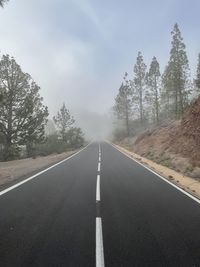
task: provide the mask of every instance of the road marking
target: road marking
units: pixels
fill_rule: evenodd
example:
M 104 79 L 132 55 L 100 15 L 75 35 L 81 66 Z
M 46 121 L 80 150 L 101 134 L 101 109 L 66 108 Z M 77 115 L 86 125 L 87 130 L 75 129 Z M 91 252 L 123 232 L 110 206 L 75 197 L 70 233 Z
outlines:
M 97 179 L 96 188 L 96 201 L 100 201 L 100 175 L 97 175 Z
M 98 162 L 98 170 L 96 171 L 100 172 L 101 164 L 102 163 Z
M 185 191 L 181 188 L 171 182 L 164 177 L 147 167 L 145 166 L 141 163 L 130 156 L 123 152 L 112 144 L 108 142 L 108 144 L 109 144 L 114 148 L 127 157 L 140 165 L 146 169 L 154 174 L 165 182 L 169 184 L 187 196 L 195 201 L 200 204 L 200 199 L 197 198 Z
M 104 264 L 104 258 L 103 241 L 102 225 L 102 221 L 101 218 L 97 217 L 96 220 L 96 267 L 102 267 L 106 266 Z
M 101 207 L 100 196 L 100 176 L 98 173 L 97 177 L 96 188 L 96 267 L 104 267 L 104 257 L 103 242 L 102 223 L 100 207 Z M 101 164 L 101 148 L 99 143 L 99 158 L 98 167 L 97 171 L 100 172 Z
M 74 154 L 59 162 L 49 167 L 44 170 L 39 172 L 32 176 L 14 185 L 8 188 L 1 191 L 0 192 L 0 196 L 1 196 L 18 187 L 25 183 L 26 183 L 31 180 L 50 170 L 55 167 L 70 159 L 75 156 L 88 147 L 91 143 L 89 144 L 85 147 Z

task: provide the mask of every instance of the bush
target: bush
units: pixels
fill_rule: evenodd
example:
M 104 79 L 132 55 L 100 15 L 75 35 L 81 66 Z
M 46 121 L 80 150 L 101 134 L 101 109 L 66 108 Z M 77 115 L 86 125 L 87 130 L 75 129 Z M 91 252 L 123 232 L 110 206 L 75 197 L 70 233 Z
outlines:
M 113 133 L 113 141 L 121 141 L 125 138 L 127 137 L 127 131 L 123 128 L 116 128 Z
M 5 147 L 3 150 L 3 157 L 2 157 L 4 161 L 8 161 L 15 160 L 20 158 L 20 147 L 16 145 L 11 145 L 11 146 L 7 148 Z
M 36 144 L 34 148 L 33 156 L 46 156 L 50 154 L 57 153 L 59 154 L 64 152 L 68 150 L 68 147 L 66 143 L 61 140 L 60 141 L 58 137 L 55 133 L 54 135 L 50 135 L 47 137 L 45 142 L 41 144 Z
M 83 133 L 82 132 L 81 128 L 73 127 L 67 132 L 66 136 L 67 144 L 68 149 L 69 148 L 75 149 L 79 148 L 83 146 L 85 142 Z
M 57 153 L 59 154 L 70 150 L 79 148 L 83 146 L 85 141 L 81 129 L 79 128 L 74 127 L 69 130 L 66 135 L 65 138 L 66 141 L 61 140 L 57 134 L 49 135 L 46 139 L 42 144 L 37 144 L 34 146 L 33 157 L 40 156 L 45 156 L 50 154 Z

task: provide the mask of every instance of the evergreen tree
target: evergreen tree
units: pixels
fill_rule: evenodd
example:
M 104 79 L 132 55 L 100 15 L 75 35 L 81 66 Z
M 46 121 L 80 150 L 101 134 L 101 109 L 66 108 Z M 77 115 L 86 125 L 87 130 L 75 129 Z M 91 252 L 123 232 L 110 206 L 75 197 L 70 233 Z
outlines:
M 56 131 L 55 125 L 53 121 L 54 120 L 48 119 L 47 123 L 45 127 L 45 134 L 46 136 L 53 135 L 57 132 Z
M 171 73 L 169 70 L 169 66 L 167 65 L 162 76 L 162 80 L 161 95 L 161 108 L 162 116 L 164 119 L 168 118 L 173 118 L 174 116 L 174 107 L 173 109 L 174 104 L 174 100 L 173 85 L 171 75 L 170 77 Z
M 35 144 L 39 143 L 45 140 L 45 127 L 48 120 L 47 121 L 48 113 L 48 109 L 43 104 L 43 99 L 40 95 L 39 92 L 40 88 L 36 83 L 32 81 L 30 86 L 30 90 L 29 93 L 27 97 L 27 103 L 29 112 L 29 116 L 28 114 L 26 114 L 27 118 L 27 120 L 23 127 L 27 131 L 22 131 L 21 133 L 21 137 L 23 141 L 22 143 L 23 145 L 25 141 L 28 156 L 32 156 L 33 155 L 33 151 Z
M 29 144 L 29 149 L 35 141 L 38 141 L 44 137 L 44 129 L 48 112 L 47 107 L 43 105 L 42 101 L 43 101 L 39 94 L 39 88 L 35 82 L 34 82 L 29 74 L 22 72 L 21 68 L 16 62 L 14 58 L 12 58 L 8 55 L 3 55 L 0 61 L 0 91 L 3 96 L 3 100 L 0 106 L 0 131 L 3 135 L 5 139 L 5 153 L 4 158 L 5 160 L 12 159 L 18 151 L 20 145 L 25 145 Z
M 126 81 L 127 75 L 127 73 L 125 73 L 125 78 L 124 76 L 125 83 L 126 84 L 122 83 L 119 89 L 118 95 L 116 96 L 115 100 L 114 111 L 117 116 L 118 119 L 123 121 L 125 122 L 126 132 L 128 137 L 130 134 L 130 119 L 132 112 L 132 92 L 127 80 Z
M 60 111 L 58 111 L 57 115 L 53 117 L 53 119 L 59 131 L 59 133 L 62 139 L 62 141 L 66 142 L 67 140 L 66 141 L 67 132 L 74 123 L 75 121 L 73 117 L 71 115 L 68 109 L 66 107 L 64 102 L 62 106 L 60 109 Z
M 143 56 L 142 56 L 141 52 L 138 52 L 137 60 L 135 65 L 134 68 L 133 90 L 133 102 L 135 102 L 139 107 L 140 121 L 142 125 L 144 121 L 144 108 L 145 90 L 145 84 L 146 70 L 146 66 L 143 60 Z
M 153 57 L 152 62 L 151 62 L 149 71 L 147 74 L 147 85 L 148 85 L 150 90 L 148 96 L 148 101 L 149 101 L 152 108 L 154 119 L 158 125 L 159 121 L 159 114 L 160 96 L 159 80 L 160 78 L 160 69 L 159 64 L 156 58 L 157 57 Z
M 171 33 L 172 35 L 172 43 L 171 41 L 172 47 L 170 53 L 170 58 L 163 77 L 163 82 L 165 90 L 164 95 L 167 95 L 169 104 L 172 106 L 173 112 L 176 118 L 178 118 L 182 115 L 184 110 L 188 103 L 188 96 L 190 92 L 187 87 L 188 80 L 189 74 L 189 65 L 187 56 L 186 52 L 186 48 L 182 38 L 181 33 L 178 27 L 176 23 Z
M 82 131 L 81 128 L 75 127 L 73 127 L 69 129 L 67 133 L 67 138 L 68 146 L 71 148 L 79 148 L 84 145 L 84 136 Z
M 195 83 L 198 90 L 198 93 L 200 93 L 200 54 L 199 52 L 198 59 L 197 69 Z

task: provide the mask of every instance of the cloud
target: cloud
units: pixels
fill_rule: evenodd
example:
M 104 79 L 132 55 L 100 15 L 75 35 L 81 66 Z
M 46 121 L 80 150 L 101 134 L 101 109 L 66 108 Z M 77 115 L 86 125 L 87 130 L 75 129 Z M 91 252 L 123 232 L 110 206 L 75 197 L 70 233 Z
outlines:
M 36 0 L 32 1 L 20 0 L 9 2 L 0 12 L 0 49 L 2 53 L 8 53 L 16 58 L 17 62 L 21 65 L 24 71 L 29 72 L 41 87 L 41 92 L 53 115 L 64 100 L 70 108 L 80 110 L 84 108 L 104 114 L 113 104 L 114 97 L 121 82 L 124 72 L 128 71 L 132 78 L 132 71 L 138 50 L 142 50 L 147 64 L 155 54 L 160 61 L 163 68 L 169 56 L 170 40 L 170 30 L 175 21 L 180 21 L 180 26 L 183 31 L 183 36 L 189 51 L 196 51 L 190 52 L 192 65 L 196 64 L 195 58 L 200 40 L 197 27 L 198 23 L 198 8 L 192 7 L 184 1 L 184 9 L 180 9 L 180 1 L 171 0 L 163 2 L 157 0 L 149 1 L 125 1 L 67 0 Z M 189 24 L 183 18 L 186 14 L 190 14 L 192 9 L 192 16 Z
M 102 23 L 99 19 L 96 12 L 95 13 L 95 9 L 92 6 L 90 2 L 86 0 L 73 0 L 72 3 L 76 5 L 91 21 L 96 27 L 99 32 L 103 33 L 104 31 L 102 27 Z

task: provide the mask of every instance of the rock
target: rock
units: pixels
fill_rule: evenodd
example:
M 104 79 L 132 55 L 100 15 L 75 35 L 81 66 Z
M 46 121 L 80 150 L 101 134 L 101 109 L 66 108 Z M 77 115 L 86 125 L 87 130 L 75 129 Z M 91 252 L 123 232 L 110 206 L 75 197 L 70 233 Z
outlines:
M 195 168 L 194 168 L 193 172 L 189 175 L 193 178 L 197 178 L 200 179 L 200 168 L 198 167 L 197 167 Z

